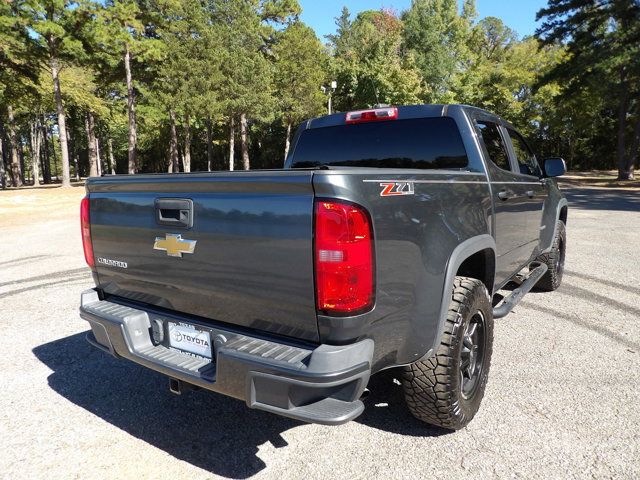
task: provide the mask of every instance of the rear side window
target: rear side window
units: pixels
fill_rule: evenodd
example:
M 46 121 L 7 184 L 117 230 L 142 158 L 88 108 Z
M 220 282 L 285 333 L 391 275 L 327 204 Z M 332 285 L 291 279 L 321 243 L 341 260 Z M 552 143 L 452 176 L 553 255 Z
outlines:
M 521 135 L 512 129 L 507 129 L 509 136 L 510 136 L 518 164 L 519 172 L 523 174 L 537 176 L 541 176 L 540 169 L 535 156 Z
M 481 121 L 477 121 L 476 124 L 480 130 L 482 138 L 489 156 L 489 157 L 494 164 L 504 170 L 511 171 L 511 168 L 507 151 L 499 131 L 497 124 L 491 122 Z
M 328 127 L 305 130 L 301 135 L 293 155 L 292 168 L 306 168 L 326 165 L 335 166 L 428 169 L 461 169 L 467 167 L 468 160 L 457 125 L 450 117 L 429 118 L 385 121 Z

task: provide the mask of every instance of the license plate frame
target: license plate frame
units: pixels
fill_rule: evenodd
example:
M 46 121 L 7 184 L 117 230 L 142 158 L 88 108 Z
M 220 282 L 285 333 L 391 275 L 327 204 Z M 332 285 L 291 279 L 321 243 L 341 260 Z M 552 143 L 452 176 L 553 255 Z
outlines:
M 212 361 L 212 348 L 210 332 L 190 323 L 182 322 L 167 321 L 168 347 L 172 349 L 184 354 Z

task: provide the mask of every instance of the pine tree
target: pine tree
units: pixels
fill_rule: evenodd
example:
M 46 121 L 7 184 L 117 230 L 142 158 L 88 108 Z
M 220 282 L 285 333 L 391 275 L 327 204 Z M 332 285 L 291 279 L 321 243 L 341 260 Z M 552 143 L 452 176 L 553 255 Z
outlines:
M 329 59 L 322 45 L 311 28 L 299 22 L 295 22 L 277 35 L 273 50 L 276 70 L 274 77 L 276 96 L 278 100 L 278 107 L 286 132 L 284 158 L 288 155 L 292 125 L 322 113 L 324 100 L 320 88 L 325 78 Z
M 0 2 L 0 106 L 5 106 L 0 113 L 6 113 L 6 123 L 8 138 L 8 150 L 10 162 L 9 172 L 12 185 L 16 187 L 21 186 L 23 182 L 23 173 L 18 153 L 19 145 L 16 129 L 15 110 L 29 94 L 34 92 L 37 81 L 37 66 L 33 60 L 33 43 L 29 34 L 29 18 L 22 2 Z M 0 157 L 0 183 L 4 189 L 6 185 L 6 172 L 4 166 L 4 159 Z
M 275 34 L 274 25 L 285 23 L 294 20 L 301 10 L 296 0 L 265 0 L 248 2 L 219 2 L 215 15 L 221 26 L 220 35 L 222 47 L 221 71 L 222 77 L 221 96 L 224 100 L 221 105 L 226 114 L 230 124 L 230 137 L 234 134 L 235 119 L 239 119 L 241 132 L 241 149 L 244 169 L 250 168 L 249 144 L 250 119 L 268 120 L 274 117 L 273 76 L 274 67 L 271 61 L 271 44 Z M 230 170 L 233 163 L 234 152 L 230 149 Z M 234 143 L 230 140 L 230 147 Z
M 333 77 L 337 81 L 338 87 L 335 96 L 337 109 L 347 110 L 370 107 L 376 104 L 410 104 L 419 102 L 421 89 L 420 74 L 413 55 L 402 55 L 402 38 L 403 24 L 394 12 L 387 10 L 361 12 L 352 23 L 342 16 L 337 19 L 341 34 L 331 37 L 335 54 L 332 64 Z
M 630 107 L 635 107 L 640 96 L 640 3 L 634 0 L 550 0 L 548 6 L 538 12 L 537 19 L 544 22 L 536 33 L 544 44 L 566 43 L 568 54 L 565 60 L 541 79 L 541 84 L 555 79 L 567 83 L 567 92 L 574 93 L 582 89 L 598 89 L 604 87 L 604 91 L 617 98 L 617 159 L 619 180 L 628 180 L 633 178 L 634 163 L 637 158 L 640 144 L 640 114 L 636 114 L 635 127 L 630 124 Z M 628 149 L 627 135 L 633 131 L 632 149 Z
M 447 102 L 456 101 L 452 91 L 459 85 L 459 75 L 463 72 L 470 53 L 467 48 L 467 40 L 470 33 L 470 26 L 475 14 L 475 3 L 469 0 L 464 3 L 463 16 L 458 11 L 458 2 L 454 0 L 413 0 L 411 7 L 402 15 L 404 48 L 412 54 L 421 73 L 423 84 L 422 100 L 426 102 Z
M 62 186 L 70 186 L 69 154 L 66 121 L 66 117 L 60 78 L 61 73 L 68 64 L 84 56 L 84 49 L 76 34 L 81 24 L 84 19 L 70 6 L 70 0 L 29 0 L 24 6 L 25 11 L 29 13 L 30 22 L 28 26 L 43 67 L 48 69 L 51 75 L 58 125 L 58 132 L 60 144 L 62 161 Z
M 150 42 L 146 42 L 144 36 L 143 14 L 138 4 L 133 0 L 108 0 L 104 5 L 88 4 L 88 11 L 94 10 L 95 19 L 92 25 L 89 42 L 96 55 L 102 63 L 113 68 L 122 65 L 124 72 L 124 81 L 126 88 L 128 126 L 128 156 L 127 171 L 131 174 L 136 173 L 138 167 L 136 157 L 137 140 L 136 103 L 136 91 L 133 75 L 133 59 L 136 54 L 142 54 Z

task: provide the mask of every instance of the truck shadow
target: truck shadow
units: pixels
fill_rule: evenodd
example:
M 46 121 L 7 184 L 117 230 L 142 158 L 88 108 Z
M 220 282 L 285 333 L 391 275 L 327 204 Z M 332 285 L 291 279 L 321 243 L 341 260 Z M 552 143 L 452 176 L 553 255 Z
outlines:
M 281 434 L 304 423 L 247 408 L 243 402 L 210 392 L 190 392 L 179 397 L 169 393 L 167 377 L 129 362 L 117 360 L 91 347 L 85 340 L 85 332 L 38 346 L 33 351 L 36 357 L 54 372 L 48 377 L 49 386 L 65 398 L 124 431 L 166 452 L 174 457 L 221 476 L 232 478 L 247 478 L 264 469 L 266 465 L 258 455 L 260 445 L 269 442 L 277 449 L 289 446 Z M 384 372 L 372 378 L 365 413 L 355 421 L 371 427 L 405 435 L 426 436 L 440 435 L 448 432 L 430 428 L 410 416 L 404 404 L 400 386 L 394 382 L 392 373 Z

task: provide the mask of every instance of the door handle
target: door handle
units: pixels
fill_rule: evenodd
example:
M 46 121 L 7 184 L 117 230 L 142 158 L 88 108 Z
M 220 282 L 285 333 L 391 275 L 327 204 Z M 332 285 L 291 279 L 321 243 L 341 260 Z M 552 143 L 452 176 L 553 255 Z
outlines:
M 155 211 L 156 221 L 159 225 L 182 228 L 189 228 L 193 226 L 193 201 L 190 199 L 160 198 L 155 200 Z
M 499 192 L 498 193 L 498 197 L 502 200 L 506 200 L 510 198 L 511 197 L 511 193 L 507 190 L 503 190 Z

